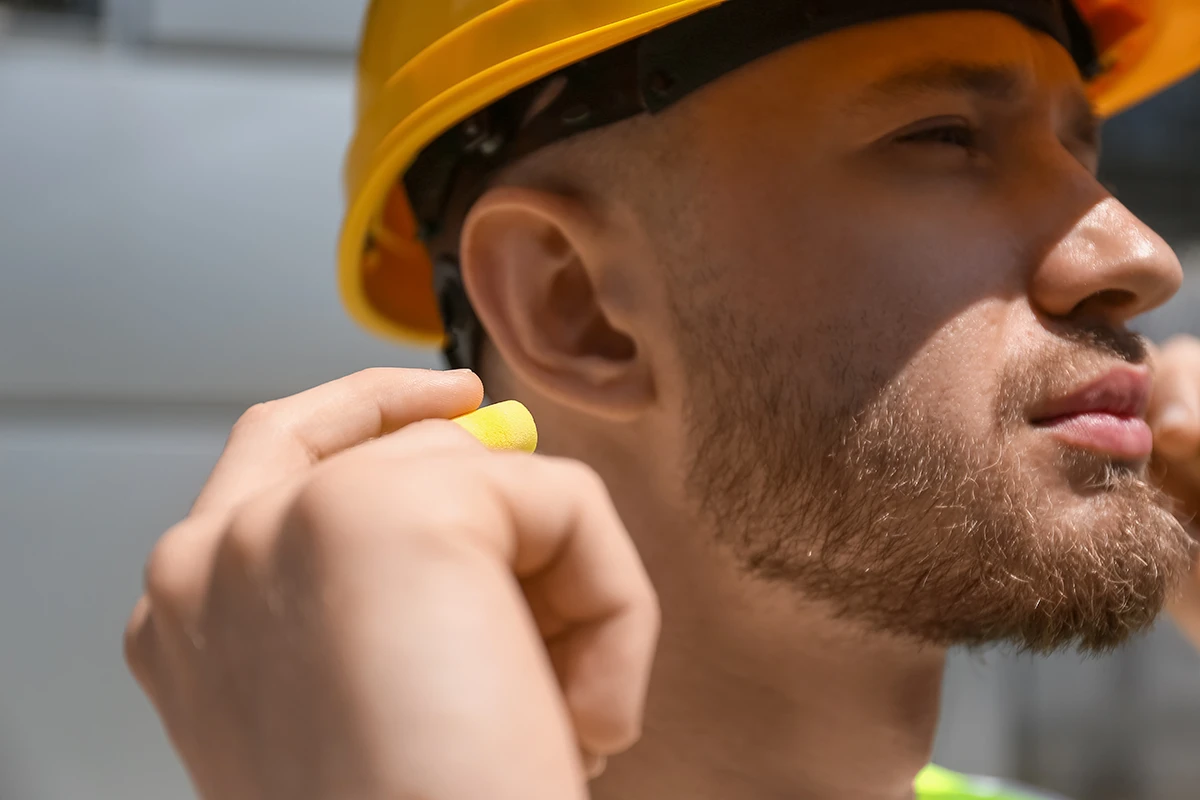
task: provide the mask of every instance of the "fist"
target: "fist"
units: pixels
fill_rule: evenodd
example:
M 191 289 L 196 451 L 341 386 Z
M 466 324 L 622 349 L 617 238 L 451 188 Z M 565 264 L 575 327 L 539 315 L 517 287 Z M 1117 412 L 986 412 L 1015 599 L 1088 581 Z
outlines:
M 144 593 L 125 634 L 127 663 L 154 704 L 200 795 L 213 800 L 364 800 L 418 797 L 434 800 L 586 798 L 586 774 L 636 740 L 658 625 L 658 608 L 648 578 L 599 478 L 578 463 L 520 454 L 490 452 L 449 419 L 475 409 L 483 394 L 475 376 L 382 369 L 361 374 L 251 411 L 236 426 L 220 461 L 189 517 L 164 535 L 148 560 Z
M 1175 501 L 1178 510 L 1194 534 L 1200 534 L 1195 522 L 1200 515 L 1200 340 L 1190 337 L 1179 337 L 1165 344 L 1156 355 L 1155 385 L 1149 418 L 1155 437 L 1155 451 L 1153 471 L 1161 486 Z M 1182 630 L 1200 648 L 1200 570 L 1197 570 L 1171 609 Z

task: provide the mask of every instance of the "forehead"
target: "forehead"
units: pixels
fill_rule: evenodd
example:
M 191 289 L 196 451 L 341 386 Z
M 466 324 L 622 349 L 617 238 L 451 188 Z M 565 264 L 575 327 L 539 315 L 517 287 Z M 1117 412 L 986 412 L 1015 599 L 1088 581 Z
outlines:
M 713 86 L 718 97 L 723 85 L 739 93 L 774 93 L 793 102 L 843 104 L 884 89 L 903 89 L 905 82 L 897 77 L 937 72 L 937 66 L 957 65 L 983 72 L 1006 72 L 1028 90 L 1069 91 L 1076 95 L 1083 93 L 1083 80 L 1068 51 L 1050 36 L 1030 28 L 1007 14 L 983 11 L 955 11 L 912 15 L 854 26 L 811 39 L 764 58 Z M 908 81 L 910 89 L 922 81 Z

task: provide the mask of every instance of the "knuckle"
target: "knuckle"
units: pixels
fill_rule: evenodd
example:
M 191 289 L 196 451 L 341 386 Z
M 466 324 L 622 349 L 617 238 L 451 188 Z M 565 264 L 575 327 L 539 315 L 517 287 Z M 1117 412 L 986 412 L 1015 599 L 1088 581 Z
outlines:
M 189 560 L 183 544 L 187 536 L 187 527 L 180 524 L 163 535 L 150 553 L 144 568 L 144 585 L 146 594 L 155 605 L 166 607 L 175 607 L 183 599 L 184 587 L 188 584 L 184 576 L 189 568 Z
M 580 461 L 570 459 L 560 462 L 559 468 L 564 472 L 567 485 L 571 491 L 576 492 L 592 513 L 596 514 L 607 526 L 618 529 L 626 535 L 624 524 L 614 506 L 608 486 L 603 476 L 590 465 Z
M 297 546 L 321 560 L 362 547 L 375 530 L 388 527 L 382 516 L 394 514 L 391 503 L 380 502 L 381 496 L 391 500 L 395 495 L 381 485 L 391 482 L 392 474 L 373 469 L 362 470 L 331 464 L 325 468 L 315 470 L 294 495 L 285 514 L 283 534 L 291 546 Z
M 1172 361 L 1176 359 L 1183 359 L 1196 362 L 1200 366 L 1200 339 L 1187 335 L 1177 335 L 1166 341 L 1162 346 L 1161 351 L 1164 359 Z
M 479 460 L 451 455 L 398 462 L 387 459 L 360 459 L 316 469 L 290 499 L 283 521 L 283 551 L 301 559 L 313 569 L 334 574 L 347 565 L 381 559 L 400 559 L 406 562 L 441 558 L 460 553 L 463 545 L 492 527 L 496 514 L 484 479 L 477 481 L 478 474 L 486 476 L 486 470 Z
M 281 401 L 273 400 L 258 403 L 249 407 L 234 424 L 232 432 L 235 436 L 250 431 L 283 427 L 282 421 L 283 415 Z
M 310 545 L 319 545 L 323 543 L 331 528 L 336 528 L 340 509 L 345 502 L 341 494 L 349 486 L 348 482 L 341 479 L 339 470 L 326 469 L 315 471 L 313 475 L 297 492 L 289 507 L 285 523 L 290 538 L 298 538 Z
M 614 702 L 610 697 L 594 697 L 583 701 L 582 707 L 576 707 L 576 716 L 581 718 L 577 726 L 582 739 L 589 749 L 603 755 L 614 755 L 627 751 L 637 743 L 642 735 L 641 721 L 637 712 L 626 708 L 624 703 Z
M 450 543 L 458 538 L 443 534 L 470 529 L 478 520 L 478 498 L 463 497 L 457 487 L 464 481 L 471 481 L 470 464 L 461 459 L 428 459 L 417 463 L 401 465 L 382 463 L 364 464 L 362 470 L 349 468 L 318 470 L 298 493 L 288 516 L 288 529 L 305 541 L 305 547 L 324 559 L 353 553 L 374 552 L 386 549 L 389 553 L 430 542 Z
M 359 470 L 349 469 L 345 463 L 330 463 L 312 471 L 297 491 L 292 502 L 292 509 L 296 519 L 319 527 L 325 524 L 330 516 L 337 516 L 342 509 L 371 491 L 369 476 L 362 475 Z
M 481 510 L 481 504 L 472 500 L 451 498 L 448 502 L 436 502 L 421 509 L 419 513 L 419 522 L 412 527 L 410 536 L 430 535 L 434 538 L 444 541 L 459 541 L 462 537 L 453 535 L 477 532 L 481 529 L 481 519 L 494 519 L 495 514 L 488 509 Z M 445 534 L 451 535 L 448 539 Z
M 408 523 L 402 532 L 411 537 L 432 533 L 435 537 L 445 531 L 460 531 L 477 526 L 481 518 L 494 518 L 496 510 L 492 502 L 496 497 L 490 490 L 486 460 L 452 454 L 422 460 L 395 471 L 388 476 L 389 491 L 404 509 Z
M 369 367 L 350 374 L 338 382 L 340 386 L 350 393 L 356 395 L 361 395 L 373 394 L 383 387 L 396 383 L 397 379 L 411 370 L 391 367 Z
M 245 410 L 240 416 L 233 426 L 235 430 L 255 427 L 262 424 L 273 417 L 275 413 L 274 406 L 275 401 L 267 401 L 254 404 Z
M 253 504 L 246 504 L 234 511 L 221 537 L 217 551 L 218 559 L 216 566 L 224 574 L 246 574 L 257 556 L 268 533 L 264 528 L 264 522 Z
M 395 376 L 400 371 L 395 368 L 377 367 L 367 367 L 351 375 L 351 380 L 357 382 L 369 384 L 375 384 Z
M 601 497 L 607 499 L 609 495 L 607 484 L 599 473 L 591 466 L 581 461 L 570 459 L 562 459 L 557 462 L 557 469 L 561 470 L 569 483 L 580 491 L 591 497 Z

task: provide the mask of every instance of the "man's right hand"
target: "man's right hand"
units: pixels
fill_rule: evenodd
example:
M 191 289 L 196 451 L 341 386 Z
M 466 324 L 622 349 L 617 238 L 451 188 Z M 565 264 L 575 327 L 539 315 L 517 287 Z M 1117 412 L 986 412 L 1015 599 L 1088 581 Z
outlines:
M 210 800 L 366 800 L 404 798 L 439 800 L 566 800 L 587 797 L 585 773 L 637 739 L 660 616 L 651 584 L 599 478 L 576 462 L 488 451 L 449 419 L 476 409 L 483 391 L 473 374 L 374 369 L 250 411 L 234 428 L 224 454 L 189 517 L 164 535 L 147 562 L 145 593 L 132 614 L 125 640 L 128 664 L 157 709 L 201 796 Z

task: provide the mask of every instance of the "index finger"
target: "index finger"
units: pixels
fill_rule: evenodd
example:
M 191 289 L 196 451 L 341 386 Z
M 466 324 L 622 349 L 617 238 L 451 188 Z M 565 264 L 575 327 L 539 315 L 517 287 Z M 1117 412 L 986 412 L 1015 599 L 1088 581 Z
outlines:
M 222 455 L 192 509 L 191 515 L 236 505 L 265 488 L 338 453 L 421 420 L 457 417 L 477 409 L 484 398 L 481 381 L 471 371 L 442 371 L 382 368 L 366 370 L 281 400 L 261 404 L 248 410 L 233 428 Z
M 533 456 L 510 454 L 474 464 L 488 477 L 485 485 L 497 493 L 490 498 L 502 500 L 500 507 L 483 517 L 505 524 L 483 525 L 468 534 L 507 564 L 526 590 L 527 600 L 541 629 L 578 737 L 585 752 L 598 756 L 613 755 L 630 747 L 638 739 L 660 625 L 657 596 L 640 557 L 600 477 L 579 463 Z
M 1156 449 L 1161 456 L 1176 462 L 1186 462 L 1200 458 L 1200 341 L 1187 337 L 1179 337 L 1163 346 L 1157 359 L 1155 381 L 1148 419 L 1154 431 Z

